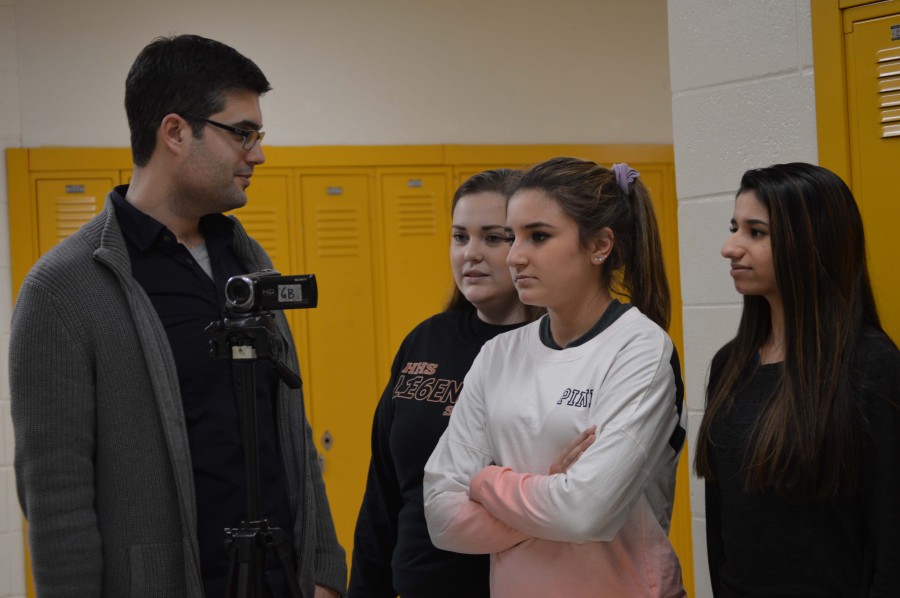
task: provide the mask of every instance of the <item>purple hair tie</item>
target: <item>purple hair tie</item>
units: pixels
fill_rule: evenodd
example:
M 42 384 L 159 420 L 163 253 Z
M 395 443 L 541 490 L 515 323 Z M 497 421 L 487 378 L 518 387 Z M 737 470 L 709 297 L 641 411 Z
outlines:
M 611 170 L 615 173 L 617 184 L 627 196 L 629 193 L 629 185 L 641 174 L 636 170 L 630 167 L 625 162 L 612 165 Z

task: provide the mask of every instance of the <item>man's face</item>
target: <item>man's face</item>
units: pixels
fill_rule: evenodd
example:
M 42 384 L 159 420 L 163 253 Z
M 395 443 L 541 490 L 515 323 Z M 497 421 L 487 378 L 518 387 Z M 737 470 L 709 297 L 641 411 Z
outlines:
M 245 141 L 241 136 L 212 125 L 206 124 L 203 129 L 201 136 L 193 138 L 189 154 L 182 166 L 179 179 L 179 191 L 176 198 L 176 209 L 185 216 L 198 218 L 209 214 L 226 212 L 244 206 L 247 201 L 245 190 L 249 185 L 255 166 L 263 163 L 265 158 L 259 142 L 246 151 L 243 147 Z M 210 120 L 244 130 L 259 130 L 263 126 L 258 94 L 251 91 L 237 91 L 225 94 L 225 105 L 223 110 L 209 116 Z

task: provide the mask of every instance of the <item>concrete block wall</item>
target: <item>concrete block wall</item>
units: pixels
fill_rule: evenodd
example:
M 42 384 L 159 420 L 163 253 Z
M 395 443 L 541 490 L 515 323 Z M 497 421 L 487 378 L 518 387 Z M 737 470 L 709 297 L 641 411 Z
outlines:
M 5 148 L 10 147 L 21 147 L 21 127 L 15 11 L 16 0 L 0 0 L 0 157 L 0 249 L 0 332 L 0 598 L 25 598 L 23 526 L 21 511 L 18 504 L 13 468 L 14 450 L 13 430 L 10 415 L 10 397 L 7 370 L 11 303 L 9 245 Z
M 710 361 L 717 349 L 735 334 L 741 311 L 741 298 L 734 290 L 726 261 L 720 254 L 732 213 L 734 194 L 744 170 L 789 161 L 817 162 L 817 154 L 810 12 L 810 0 L 668 0 L 670 74 L 672 90 L 673 130 L 679 211 L 680 261 L 685 330 L 686 391 L 689 409 L 689 442 L 692 449 L 703 413 L 705 385 Z M 705 512 L 702 480 L 691 478 L 695 572 L 698 598 L 711 597 L 705 545 Z

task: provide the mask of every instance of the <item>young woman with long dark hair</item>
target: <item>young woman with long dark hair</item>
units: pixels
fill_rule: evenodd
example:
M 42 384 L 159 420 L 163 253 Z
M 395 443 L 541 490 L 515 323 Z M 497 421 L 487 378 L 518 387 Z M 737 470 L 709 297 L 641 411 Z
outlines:
M 793 162 L 745 172 L 736 197 L 730 235 L 723 248 L 737 291 L 743 295 L 744 307 L 737 335 L 718 352 L 711 365 L 706 411 L 698 435 L 695 468 L 706 481 L 707 542 L 712 583 L 715 596 L 897 596 L 900 591 L 900 353 L 881 327 L 868 275 L 863 227 L 858 206 L 845 182 L 825 168 Z

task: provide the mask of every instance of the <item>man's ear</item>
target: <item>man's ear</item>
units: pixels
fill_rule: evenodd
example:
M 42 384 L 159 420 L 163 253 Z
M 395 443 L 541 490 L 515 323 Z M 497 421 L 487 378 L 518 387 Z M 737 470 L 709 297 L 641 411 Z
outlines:
M 608 227 L 603 227 L 593 238 L 589 243 L 592 261 L 596 261 L 598 258 L 602 258 L 601 262 L 605 260 L 613 250 L 615 243 L 615 236 L 613 231 Z
M 172 153 L 177 154 L 183 153 L 187 148 L 193 138 L 193 133 L 191 128 L 183 118 L 174 113 L 170 113 L 163 118 L 157 133 L 157 140 L 158 144 L 163 146 Z

